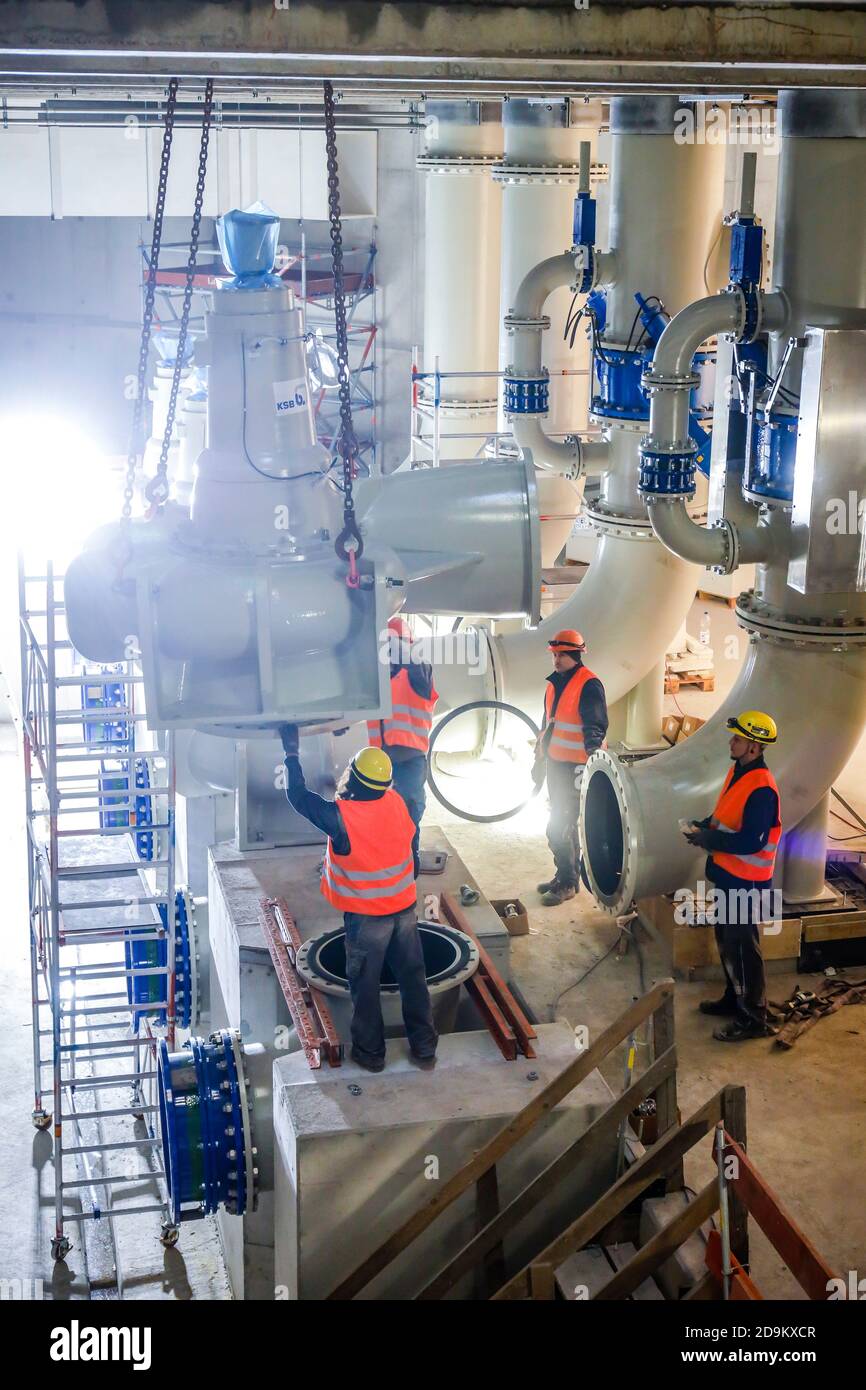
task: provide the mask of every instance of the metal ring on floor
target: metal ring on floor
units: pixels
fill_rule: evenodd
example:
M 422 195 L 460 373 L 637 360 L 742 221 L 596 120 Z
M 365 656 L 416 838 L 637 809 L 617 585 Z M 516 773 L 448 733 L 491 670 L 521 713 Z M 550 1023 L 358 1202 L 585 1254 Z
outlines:
M 534 786 L 530 795 L 511 809 L 491 815 L 482 815 L 462 810 L 447 799 L 436 784 L 433 773 L 433 754 L 436 740 L 446 726 L 454 719 L 463 714 L 480 708 L 497 709 L 512 714 L 519 718 L 529 727 L 536 739 L 540 731 L 534 721 L 522 710 L 501 700 L 489 699 L 466 703 L 449 712 L 432 730 L 429 741 L 427 760 L 427 782 L 435 798 L 447 809 L 462 819 L 483 824 L 495 823 L 511 818 L 532 801 L 539 794 L 540 786 Z

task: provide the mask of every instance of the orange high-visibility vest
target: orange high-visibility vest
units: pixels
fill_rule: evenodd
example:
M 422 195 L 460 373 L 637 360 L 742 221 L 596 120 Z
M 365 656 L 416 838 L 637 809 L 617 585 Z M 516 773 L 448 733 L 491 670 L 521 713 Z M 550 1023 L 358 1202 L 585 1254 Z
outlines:
M 329 838 L 322 868 L 320 890 L 331 905 L 341 911 L 378 916 L 400 912 L 415 904 L 416 898 L 412 844 L 416 829 L 402 798 L 396 791 L 390 789 L 373 801 L 339 800 L 339 809 L 351 846 L 349 855 L 335 855 Z
M 403 667 L 391 678 L 392 717 L 381 720 L 367 722 L 369 745 L 376 747 L 387 747 L 397 745 L 408 747 L 427 755 L 433 713 L 438 699 L 438 692 L 432 686 L 430 699 L 426 699 L 416 693 L 410 684 L 408 671 Z
M 755 854 L 740 855 L 714 851 L 710 856 L 713 863 L 733 876 L 751 881 L 767 881 L 772 878 L 776 854 L 782 831 L 777 783 L 766 766 L 747 771 L 732 785 L 735 768 L 730 767 L 711 818 L 712 825 L 722 831 L 735 832 L 741 830 L 746 803 L 752 791 L 761 787 L 770 787 L 777 793 L 777 818 L 765 847 Z
M 555 716 L 551 715 L 555 694 L 554 687 L 548 683 L 545 693 L 545 711 L 548 725 L 553 717 L 552 733 L 547 743 L 547 755 L 554 760 L 585 764 L 589 756 L 585 750 L 583 726 L 580 719 L 579 707 L 581 694 L 587 681 L 595 678 L 594 673 L 585 667 L 580 667 L 574 674 L 562 691 L 556 709 Z M 601 746 L 607 747 L 606 739 Z

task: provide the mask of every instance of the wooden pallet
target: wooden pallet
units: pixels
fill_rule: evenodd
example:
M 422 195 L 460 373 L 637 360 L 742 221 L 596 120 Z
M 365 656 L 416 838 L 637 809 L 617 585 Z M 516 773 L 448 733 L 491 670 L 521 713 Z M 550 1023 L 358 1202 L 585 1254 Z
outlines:
M 686 672 L 666 672 L 664 686 L 665 693 L 677 694 L 682 685 L 695 687 L 704 692 L 713 692 L 715 687 L 715 679 L 714 674 L 708 674 L 704 672 Z
M 697 590 L 697 598 L 703 602 L 715 602 L 723 604 L 732 610 L 736 608 L 738 600 L 737 596 L 728 597 L 704 591 Z

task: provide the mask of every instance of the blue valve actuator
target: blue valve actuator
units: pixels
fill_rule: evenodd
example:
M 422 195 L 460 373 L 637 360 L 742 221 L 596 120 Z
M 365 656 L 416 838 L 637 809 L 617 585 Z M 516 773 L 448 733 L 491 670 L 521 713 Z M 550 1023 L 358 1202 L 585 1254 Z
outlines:
M 589 192 L 579 192 L 576 196 L 574 202 L 573 227 L 573 246 L 579 246 L 594 247 L 596 238 L 596 201 Z

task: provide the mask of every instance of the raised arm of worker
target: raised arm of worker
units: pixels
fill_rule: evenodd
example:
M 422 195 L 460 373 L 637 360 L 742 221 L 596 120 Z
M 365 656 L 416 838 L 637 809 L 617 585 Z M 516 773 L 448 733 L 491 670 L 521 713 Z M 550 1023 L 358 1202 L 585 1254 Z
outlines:
M 711 852 L 724 852 L 739 855 L 751 855 L 757 853 L 766 846 L 771 830 L 778 820 L 778 795 L 772 787 L 758 787 L 751 792 L 746 802 L 741 829 L 735 832 L 729 832 L 710 826 L 709 819 L 698 823 L 698 833 L 687 837 L 694 844 Z
M 584 746 L 587 754 L 591 754 L 602 746 L 607 732 L 609 721 L 605 693 L 601 680 L 592 676 L 585 684 L 580 696 L 579 707 L 580 720 L 583 727 Z
M 296 811 L 330 838 L 333 853 L 338 856 L 348 854 L 352 846 L 339 811 L 338 803 L 319 796 L 307 787 L 299 757 L 298 732 L 296 725 L 282 725 L 279 730 L 285 754 L 285 764 L 287 771 L 286 795 L 290 803 Z M 420 874 L 420 860 L 416 837 L 412 847 L 415 878 Z
M 284 749 L 287 774 L 286 796 L 289 802 L 296 811 L 330 838 L 335 855 L 348 854 L 351 846 L 337 804 L 324 798 L 307 788 L 300 760 L 298 730 L 296 725 L 282 725 L 279 730 Z

